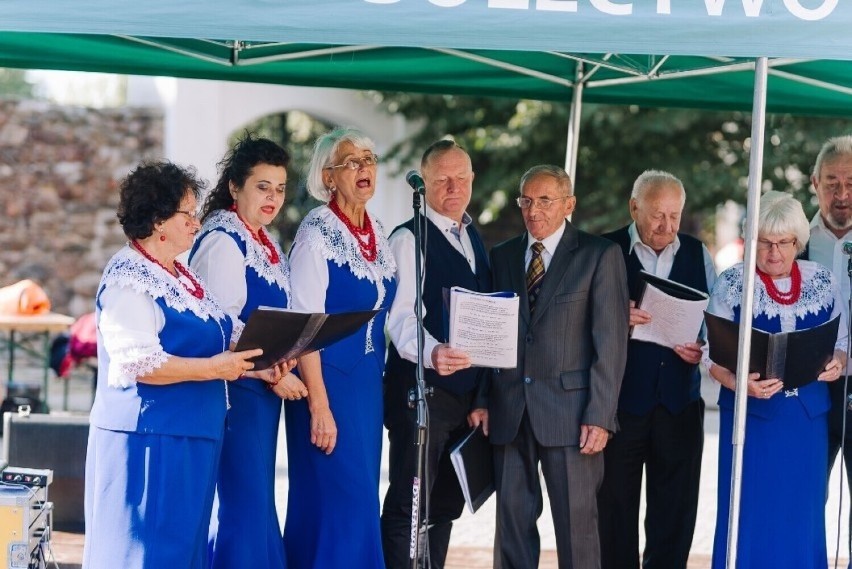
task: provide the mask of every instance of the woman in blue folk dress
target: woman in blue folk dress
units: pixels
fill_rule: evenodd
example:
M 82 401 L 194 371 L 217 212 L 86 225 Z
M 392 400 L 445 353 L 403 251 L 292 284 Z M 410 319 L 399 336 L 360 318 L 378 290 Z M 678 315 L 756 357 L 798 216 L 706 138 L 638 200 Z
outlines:
M 841 319 L 834 357 L 815 381 L 797 389 L 786 390 L 781 380 L 750 375 L 748 381 L 748 398 L 741 493 L 737 563 L 738 569 L 784 569 L 823 568 L 827 566 L 824 508 L 827 454 L 827 415 L 830 405 L 826 382 L 838 379 L 845 360 L 846 326 Z M 773 333 L 807 329 L 827 322 L 840 314 L 839 288 L 830 271 L 815 262 L 795 260 L 809 239 L 809 227 L 801 205 L 787 193 L 769 191 L 761 199 L 757 248 L 757 266 L 752 323 L 754 328 Z M 712 565 L 715 569 L 726 567 L 727 531 L 729 512 L 735 373 L 712 362 L 706 357 L 711 374 L 721 385 L 719 400 L 720 414 L 718 503 Z M 743 266 L 741 262 L 723 273 L 717 281 L 711 296 L 709 312 L 738 322 L 741 317 Z
M 220 162 L 221 176 L 206 200 L 202 213 L 203 227 L 190 255 L 190 265 L 204 280 L 225 311 L 242 327 L 257 306 L 287 307 L 290 290 L 289 264 L 277 244 L 264 229 L 274 220 L 284 203 L 289 157 L 283 148 L 271 141 L 246 135 Z M 274 494 L 277 437 L 281 410 L 281 398 L 298 399 L 308 394 L 304 386 L 288 369 L 293 365 L 282 364 L 268 370 L 253 372 L 230 385 L 231 408 L 228 412 L 217 485 L 218 505 L 211 524 L 211 567 L 218 569 L 249 567 L 256 569 L 284 569 L 286 562 Z
M 382 377 L 385 359 L 384 322 L 395 293 L 395 265 L 382 227 L 365 209 L 375 191 L 377 159 L 372 141 L 353 129 L 337 129 L 317 139 L 308 176 L 308 188 L 312 195 L 327 203 L 311 211 L 300 224 L 291 254 L 293 305 L 296 310 L 331 313 L 375 309 L 381 312 L 354 334 L 326 349 L 300 358 L 299 372 L 309 392 L 307 400 L 286 403 L 286 418 L 289 462 L 289 488 L 284 540 L 290 569 L 384 569 L 379 519 L 379 483 L 382 436 Z
M 130 173 L 121 185 L 118 218 L 130 242 L 112 257 L 105 269 L 96 297 L 99 384 L 91 413 L 86 468 L 85 509 L 86 533 L 83 566 L 89 569 L 117 568 L 128 569 L 207 569 L 207 535 L 228 398 L 227 380 L 234 380 L 254 366 L 248 359 L 263 352 L 257 349 L 238 353 L 227 351 L 232 338 L 232 322 L 193 273 L 176 260 L 176 256 L 188 250 L 200 226 L 194 212 L 201 183 L 190 173 L 168 162 L 145 164 Z

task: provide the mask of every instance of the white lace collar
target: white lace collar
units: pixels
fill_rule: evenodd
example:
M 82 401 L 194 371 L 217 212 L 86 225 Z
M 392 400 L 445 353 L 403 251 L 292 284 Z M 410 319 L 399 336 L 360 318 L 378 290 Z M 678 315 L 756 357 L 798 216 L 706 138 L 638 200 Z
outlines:
M 314 209 L 305 216 L 296 234 L 295 242 L 302 242 L 312 250 L 319 252 L 324 259 L 333 261 L 339 267 L 347 265 L 353 275 L 360 279 L 365 278 L 371 282 L 383 279 L 393 279 L 396 267 L 383 227 L 380 221 L 370 214 L 377 242 L 377 259 L 369 264 L 361 254 L 357 241 L 344 224 L 327 206 L 323 205 Z
M 217 320 L 225 319 L 225 313 L 206 291 L 202 299 L 195 298 L 176 278 L 161 267 L 147 260 L 127 244 L 111 258 L 106 267 L 99 286 L 99 291 L 109 286 L 126 287 L 140 293 L 147 294 L 156 299 L 162 298 L 169 307 L 179 312 L 188 310 L 205 321 L 211 317 Z M 194 278 L 203 285 L 203 281 L 193 272 L 187 268 Z
M 834 301 L 831 273 L 819 264 L 813 262 L 798 260 L 802 278 L 802 289 L 799 301 L 792 305 L 781 305 L 772 300 L 761 280 L 755 275 L 755 302 L 753 308 L 753 316 L 764 314 L 769 318 L 793 314 L 800 320 L 809 314 L 816 314 L 822 310 L 832 308 Z M 722 288 L 722 297 L 727 305 L 733 307 L 741 305 L 743 282 L 743 263 L 739 263 L 723 273 L 717 286 Z
M 291 295 L 290 278 L 290 268 L 287 258 L 283 253 L 278 243 L 270 237 L 272 243 L 280 258 L 280 262 L 276 266 L 270 263 L 265 249 L 249 232 L 245 225 L 239 218 L 235 212 L 224 210 L 216 210 L 207 219 L 200 230 L 202 235 L 217 228 L 221 228 L 228 232 L 237 236 L 244 243 L 246 251 L 245 260 L 245 265 L 252 268 L 269 284 L 274 283 L 285 292 L 289 299 Z

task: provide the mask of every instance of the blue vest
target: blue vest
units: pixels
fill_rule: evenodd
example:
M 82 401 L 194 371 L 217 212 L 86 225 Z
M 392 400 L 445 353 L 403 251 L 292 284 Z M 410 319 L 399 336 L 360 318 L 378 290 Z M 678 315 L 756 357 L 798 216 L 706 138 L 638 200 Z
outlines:
M 426 309 L 424 325 L 429 334 L 441 343 L 448 342 L 449 325 L 442 289 L 457 286 L 480 292 L 491 292 L 491 274 L 487 255 L 481 238 L 472 225 L 466 228 L 474 250 L 476 273 L 472 272 L 466 258 L 450 244 L 440 229 L 425 216 L 420 215 L 424 239 L 422 244 L 425 272 L 423 288 L 423 303 Z M 457 394 L 470 393 L 476 386 L 481 368 L 470 368 L 458 371 L 448 376 L 442 376 L 428 368 L 423 371 L 426 383 Z M 386 377 L 396 377 L 412 383 L 416 373 L 416 365 L 400 356 L 392 343 L 389 349 Z M 393 231 L 405 228 L 413 232 L 414 222 L 414 217 Z
M 652 411 L 656 405 L 661 404 L 673 414 L 679 413 L 690 403 L 700 399 L 700 376 L 698 365 L 687 364 L 672 350 L 652 343 L 629 340 L 627 364 L 619 398 L 618 410 L 635 415 L 644 415 Z M 707 293 L 707 286 L 702 243 L 693 237 L 679 233 L 680 248 L 675 256 L 669 279 Z M 641 280 L 639 273 L 643 268 L 635 252 L 628 253 L 630 245 L 629 229 L 625 227 L 603 236 L 619 244 L 625 259 L 631 300 L 637 300 L 641 291 Z
M 258 306 L 265 306 L 283 308 L 288 307 L 288 299 L 285 291 L 274 282 L 270 283 L 262 277 L 253 267 L 247 266 L 245 270 L 245 275 L 247 294 L 245 304 L 239 314 L 239 318 L 243 323 L 247 322 L 250 315 Z M 189 257 L 190 264 L 194 255 L 205 237 L 214 231 L 221 231 L 233 239 L 244 257 L 247 253 L 246 244 L 241 237 L 228 231 L 221 227 L 217 227 L 201 235 L 196 239 Z M 230 388 L 246 388 L 259 393 L 271 393 L 267 387 L 267 383 L 259 379 L 243 378 L 238 381 L 231 383 Z M 287 259 L 283 255 L 280 262 L 286 263 Z
M 98 379 L 98 394 L 91 413 L 91 424 L 101 428 L 118 431 L 179 436 L 189 436 L 217 439 L 222 436 L 226 412 L 225 382 L 221 380 L 189 381 L 167 385 L 156 385 L 139 383 L 127 388 L 117 388 L 107 385 L 107 370 L 101 370 Z M 165 319 L 164 327 L 159 333 L 159 341 L 165 353 L 176 356 L 207 358 L 223 352 L 228 348 L 232 326 L 228 316 L 220 322 L 211 317 L 204 321 L 188 310 L 180 312 L 169 307 L 163 298 L 154 300 L 163 312 Z M 97 303 L 98 312 L 101 308 L 99 292 Z

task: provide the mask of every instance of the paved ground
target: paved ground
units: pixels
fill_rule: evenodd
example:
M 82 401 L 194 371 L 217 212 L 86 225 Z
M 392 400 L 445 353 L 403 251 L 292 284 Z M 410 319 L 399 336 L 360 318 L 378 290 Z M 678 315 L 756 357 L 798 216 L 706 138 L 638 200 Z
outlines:
M 709 568 L 716 511 L 718 430 L 718 414 L 713 405 L 716 387 L 708 383 L 702 387 L 708 404 L 705 428 L 705 450 L 703 458 L 698 519 L 690 560 L 689 569 Z M 447 569 L 482 569 L 491 567 L 492 544 L 494 531 L 495 502 L 493 496 L 476 515 L 465 513 L 455 526 L 447 565 Z M 73 534 L 56 534 L 53 543 L 54 556 L 60 567 L 70 569 L 79 566 L 82 550 L 82 536 Z M 834 556 L 838 533 L 839 483 L 838 470 L 836 467 L 831 481 L 827 512 L 827 542 L 830 559 Z M 90 404 L 90 376 L 82 373 L 71 380 L 67 407 L 73 412 L 86 412 Z M 549 511 L 545 509 L 539 524 L 542 548 L 541 569 L 556 569 L 555 545 Z M 282 521 L 286 510 L 287 464 L 285 445 L 280 437 L 280 455 L 277 470 L 277 504 Z M 59 380 L 51 379 L 48 399 L 52 409 L 59 410 L 63 408 L 63 383 Z M 386 491 L 387 467 L 386 446 L 383 461 L 383 481 L 380 493 Z M 21 379 L 28 382 L 40 382 L 39 375 L 32 371 L 30 376 L 23 374 Z M 848 514 L 840 522 L 841 535 L 846 535 Z M 848 512 L 849 496 L 844 492 L 843 511 Z M 848 558 L 846 552 L 841 550 L 840 558 Z

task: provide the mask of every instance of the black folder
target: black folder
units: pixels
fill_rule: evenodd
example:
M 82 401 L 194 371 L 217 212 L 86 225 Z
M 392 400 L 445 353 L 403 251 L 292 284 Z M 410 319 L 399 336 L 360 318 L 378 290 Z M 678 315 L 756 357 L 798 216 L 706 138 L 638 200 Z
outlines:
M 379 312 L 372 310 L 331 314 L 298 312 L 284 309 L 261 306 L 251 313 L 236 347 L 237 351 L 261 348 L 265 351 L 261 356 L 252 359 L 257 370 L 266 369 L 283 360 L 292 359 L 327 347 L 352 334 Z
M 753 328 L 752 333 L 749 372 L 759 372 L 761 379 L 774 378 L 781 379 L 786 390 L 803 386 L 815 380 L 832 358 L 838 331 L 839 317 L 835 317 L 831 321 L 809 329 L 772 334 Z M 739 341 L 739 324 L 705 311 L 705 320 L 708 332 L 710 359 L 717 364 L 734 372 L 736 372 Z
M 672 297 L 683 300 L 696 301 L 706 300 L 710 297 L 705 293 L 696 289 L 682 284 L 675 281 L 654 275 L 643 270 L 638 273 L 643 283 L 642 293 L 644 294 L 645 284 L 649 284 Z M 637 300 L 637 306 L 641 305 L 641 294 L 638 302 Z
M 474 514 L 479 508 L 491 495 L 495 491 L 494 478 L 493 453 L 491 444 L 480 427 L 473 429 L 453 446 L 450 453 L 451 460 L 464 495 L 469 511 Z

